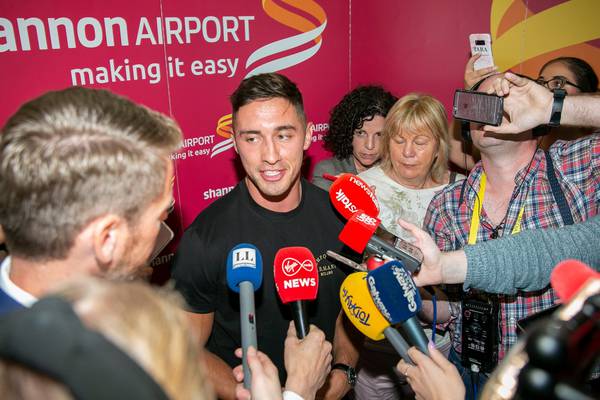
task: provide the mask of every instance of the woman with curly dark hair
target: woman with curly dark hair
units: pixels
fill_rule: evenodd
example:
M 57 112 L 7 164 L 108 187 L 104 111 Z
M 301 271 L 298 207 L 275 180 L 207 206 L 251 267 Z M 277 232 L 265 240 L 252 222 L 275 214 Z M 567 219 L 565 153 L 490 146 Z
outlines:
M 332 152 L 334 157 L 319 162 L 315 167 L 313 175 L 313 183 L 327 191 L 332 183 L 323 178 L 323 174 L 337 175 L 341 173 L 347 173 L 357 174 L 369 168 L 379 161 L 381 148 L 380 139 L 384 124 L 384 120 L 389 110 L 398 99 L 380 86 L 359 86 L 344 96 L 342 100 L 331 110 L 329 124 L 329 133 L 324 137 L 325 148 Z

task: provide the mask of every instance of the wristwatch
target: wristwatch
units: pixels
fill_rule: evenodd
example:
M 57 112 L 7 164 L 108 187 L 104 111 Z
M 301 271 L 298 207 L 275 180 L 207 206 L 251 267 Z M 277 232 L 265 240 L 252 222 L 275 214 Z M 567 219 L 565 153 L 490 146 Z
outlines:
M 357 376 L 356 372 L 354 368 L 346 364 L 341 363 L 337 363 L 332 366 L 332 370 L 334 369 L 338 369 L 344 372 L 346 375 L 348 383 L 351 387 L 354 387 L 356 382 Z
M 559 127 L 560 123 L 564 100 L 567 92 L 563 89 L 554 89 L 553 94 L 553 102 L 550 120 L 547 125 L 551 127 Z

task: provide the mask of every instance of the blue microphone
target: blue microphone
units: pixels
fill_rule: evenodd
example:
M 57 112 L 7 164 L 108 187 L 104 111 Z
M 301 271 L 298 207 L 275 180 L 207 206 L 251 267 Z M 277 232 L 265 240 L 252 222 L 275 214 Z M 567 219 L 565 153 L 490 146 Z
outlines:
M 408 342 L 417 347 L 422 352 L 428 355 L 428 340 L 416 316 L 417 312 L 421 309 L 422 303 L 418 289 L 401 261 L 394 260 L 368 272 L 367 277 L 367 284 L 373 300 L 378 309 L 390 324 L 400 324 L 400 330 L 404 335 Z
M 250 345 L 257 349 L 256 323 L 255 312 L 254 292 L 261 286 L 262 280 L 262 257 L 260 252 L 254 245 L 243 243 L 235 246 L 228 254 L 227 263 L 226 277 L 229 288 L 233 291 L 240 294 L 240 318 L 242 341 L 243 357 L 244 387 L 250 390 L 251 374 L 247 361 L 247 350 Z

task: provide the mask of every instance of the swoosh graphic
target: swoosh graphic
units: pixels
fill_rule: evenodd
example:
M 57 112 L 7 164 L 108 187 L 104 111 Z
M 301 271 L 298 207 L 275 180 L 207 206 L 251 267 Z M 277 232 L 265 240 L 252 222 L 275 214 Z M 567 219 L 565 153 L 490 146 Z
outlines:
M 322 33 L 326 26 L 326 21 L 321 26 L 311 31 L 272 43 L 257 50 L 250 56 L 246 64 L 246 69 L 253 63 L 271 55 L 297 47 L 306 43 L 317 37 Z M 320 40 L 318 43 L 309 48 L 281 58 L 270 61 L 255 68 L 248 72 L 245 78 L 262 73 L 273 72 L 282 70 L 298 64 L 307 60 L 316 54 L 320 48 L 322 43 Z M 298 38 L 304 39 L 300 42 L 296 42 Z
M 322 44 L 322 35 L 327 25 L 327 15 L 321 6 L 313 0 L 279 0 L 279 3 L 285 4 L 314 18 L 319 23 L 318 25 L 304 16 L 283 7 L 274 0 L 262 0 L 262 8 L 269 17 L 282 24 L 300 32 L 301 33 L 265 45 L 254 51 L 248 58 L 245 66 L 246 70 L 255 65 L 252 69 L 247 72 L 244 79 L 257 74 L 280 71 L 301 63 L 313 57 L 319 50 Z M 210 158 L 228 150 L 233 147 L 233 133 L 231 125 L 231 113 L 220 118 L 217 124 L 216 133 L 227 139 L 212 147 Z M 262 63 L 260 61 L 284 52 L 288 54 L 290 50 L 299 48 L 296 52 Z M 302 48 L 311 42 L 315 42 L 309 48 Z
M 313 29 L 317 26 L 313 22 L 280 6 L 274 0 L 262 0 L 262 6 L 265 11 L 271 18 L 283 24 L 301 32 L 305 32 Z M 296 8 L 312 16 L 322 23 L 326 20 L 326 14 L 319 4 L 312 0 L 281 0 L 281 2 Z
M 496 63 L 500 70 L 505 70 L 513 67 L 536 56 L 595 39 L 600 38 L 600 25 L 597 20 L 597 16 L 600 15 L 600 2 L 593 0 L 572 0 L 555 6 L 533 15 L 514 25 L 501 35 L 497 36 L 498 29 L 503 17 L 514 1 L 508 0 L 493 0 L 490 18 L 490 29 L 493 39 L 493 53 L 499 56 Z M 567 25 L 567 29 L 558 28 Z
M 322 34 L 327 25 L 326 15 L 321 6 L 312 0 L 281 0 L 281 2 L 302 11 L 316 19 L 321 25 L 317 25 L 303 16 L 282 7 L 273 0 L 262 0 L 262 6 L 267 15 L 284 25 L 292 28 L 302 33 L 273 42 L 262 47 L 253 52 L 246 61 L 246 69 L 263 59 L 305 45 L 314 40 L 314 45 L 306 49 L 297 51 L 293 54 L 275 59 L 258 66 L 247 72 L 245 78 L 261 73 L 280 71 L 303 62 L 315 55 L 321 47 L 322 41 Z
M 223 141 L 216 145 L 211 149 L 211 153 L 210 158 L 212 158 L 217 155 L 230 149 L 233 148 L 233 140 L 234 139 L 230 138 Z

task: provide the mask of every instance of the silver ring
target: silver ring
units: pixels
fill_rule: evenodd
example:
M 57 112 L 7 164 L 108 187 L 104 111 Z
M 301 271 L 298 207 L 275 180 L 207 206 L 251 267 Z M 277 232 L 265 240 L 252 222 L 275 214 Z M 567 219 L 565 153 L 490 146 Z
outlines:
M 409 370 L 412 366 L 409 364 L 406 368 L 404 372 L 404 374 L 406 377 Z

